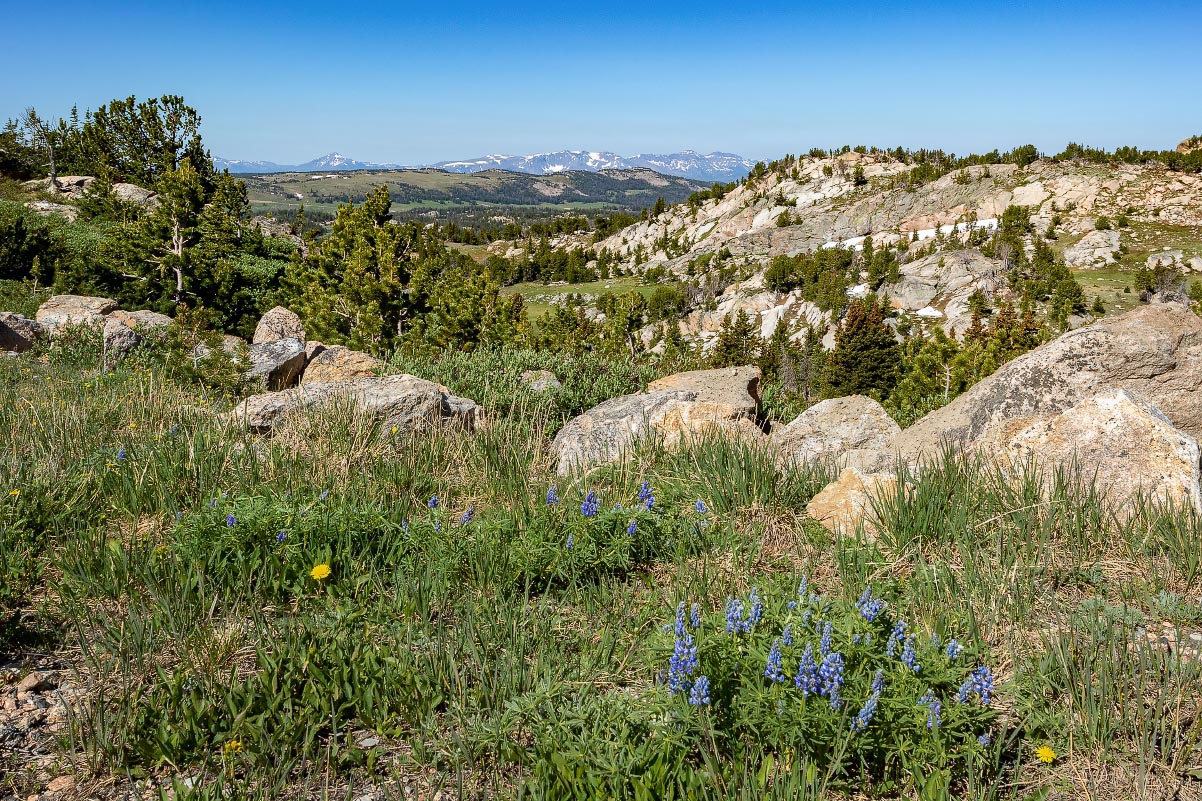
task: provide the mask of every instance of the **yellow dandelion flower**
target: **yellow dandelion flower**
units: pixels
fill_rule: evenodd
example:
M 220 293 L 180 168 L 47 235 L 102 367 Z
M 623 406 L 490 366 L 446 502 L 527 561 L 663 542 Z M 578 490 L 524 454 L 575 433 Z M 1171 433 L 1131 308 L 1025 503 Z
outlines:
M 310 574 L 312 578 L 319 581 L 328 578 L 331 573 L 331 569 L 329 565 L 325 563 L 320 563 L 313 567 Z
M 228 754 L 238 752 L 242 750 L 242 744 L 240 740 L 233 739 L 226 742 L 223 746 L 223 753 Z
M 1042 762 L 1046 764 L 1051 764 L 1056 759 L 1057 755 L 1055 751 L 1050 747 L 1045 745 L 1036 749 L 1035 756 Z
M 15 497 L 15 496 L 19 496 L 21 490 L 17 489 L 13 489 L 8 493 L 9 495 Z
M 132 422 L 131 422 L 129 426 L 130 429 L 136 429 L 137 425 L 136 423 Z

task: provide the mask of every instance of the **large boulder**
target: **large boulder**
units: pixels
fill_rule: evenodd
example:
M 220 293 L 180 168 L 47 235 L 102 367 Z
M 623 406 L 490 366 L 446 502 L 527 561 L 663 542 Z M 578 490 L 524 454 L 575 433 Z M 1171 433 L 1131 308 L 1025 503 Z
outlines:
M 113 194 L 118 200 L 148 207 L 153 207 L 157 205 L 157 196 L 154 191 L 129 183 L 115 183 L 112 187 Z
M 252 344 L 266 343 L 284 339 L 297 339 L 303 343 L 306 337 L 302 322 L 296 314 L 280 305 L 266 312 L 261 318 L 256 327 L 252 340 Z
M 123 320 L 113 317 L 109 317 L 105 321 L 103 328 L 104 365 L 109 368 L 138 348 L 143 343 L 143 337 Z
M 1090 269 L 1108 266 L 1115 263 L 1120 244 L 1120 232 L 1115 230 L 1095 230 L 1089 232 L 1077 243 L 1065 249 L 1064 258 L 1066 265 L 1071 269 Z
M 329 346 L 322 349 L 308 361 L 300 384 L 321 383 L 329 383 L 379 375 L 385 365 L 381 360 L 370 355 L 341 346 Z
M 64 218 L 70 222 L 74 222 L 77 218 L 79 213 L 79 209 L 73 205 L 62 204 L 39 200 L 25 203 L 25 206 L 40 216 L 47 216 L 56 215 Z
M 32 348 L 37 341 L 45 337 L 47 332 L 44 326 L 36 321 L 29 319 L 17 314 L 6 312 L 0 312 L 0 351 L 24 352 Z
M 1144 396 L 1181 430 L 1197 439 L 1202 431 L 1202 320 L 1183 304 L 1153 303 L 1072 331 L 1009 362 L 944 407 L 928 414 L 898 436 L 896 449 L 912 465 L 925 457 L 935 457 L 944 443 L 962 448 L 986 438 L 1008 421 L 1018 419 L 1045 420 L 1098 393 L 1121 388 Z
M 170 316 L 149 310 L 127 311 L 123 310 L 117 310 L 107 314 L 108 318 L 118 320 L 128 327 L 143 333 L 151 330 L 164 328 L 170 325 L 173 321 Z
M 264 343 L 252 344 L 248 350 L 250 366 L 245 375 L 250 379 L 262 379 L 267 390 L 274 391 L 286 389 L 296 384 L 305 368 L 305 349 L 302 341 L 293 337 Z
M 558 459 L 557 472 L 564 476 L 573 470 L 618 460 L 640 440 L 656 436 L 669 446 L 678 444 L 682 438 L 720 431 L 759 441 L 764 437 L 757 424 L 759 368 L 742 367 L 677 374 L 651 383 L 646 392 L 610 399 L 568 422 L 553 440 L 552 449 Z
M 892 451 L 894 441 L 901 429 L 878 402 L 865 396 L 855 395 L 823 401 L 809 408 L 786 426 L 775 427 L 771 434 L 771 442 L 781 462 L 802 465 L 833 461 L 840 467 L 850 466 L 869 473 L 891 469 L 895 460 Z
M 292 416 L 302 414 L 307 410 L 338 403 L 351 404 L 357 413 L 365 415 L 400 433 L 411 433 L 438 427 L 448 427 L 472 430 L 477 422 L 478 408 L 474 401 L 452 395 L 446 387 L 409 375 L 400 375 L 354 379 L 340 382 L 307 384 L 291 390 L 262 394 L 246 398 L 230 414 L 230 418 L 259 431 L 270 431 L 282 425 Z
M 1139 493 L 1202 512 L 1199 445 L 1195 438 L 1178 430 L 1163 413 L 1139 395 L 1120 389 L 1105 392 L 1075 404 L 1053 418 L 1035 421 L 1015 420 L 1002 427 L 984 450 L 1008 469 L 1022 468 L 1032 461 L 1044 470 L 1049 481 L 1056 467 L 1078 468 L 1095 479 L 1095 485 L 1116 508 L 1123 508 Z
M 61 327 L 71 325 L 104 325 L 105 316 L 118 309 L 117 301 L 107 298 L 70 295 L 54 295 L 40 306 L 35 315 L 36 321 L 46 327 L 50 333 Z
M 889 500 L 897 491 L 898 483 L 896 475 L 889 473 L 867 473 L 848 466 L 841 472 L 837 480 L 828 485 L 812 498 L 806 508 L 807 515 L 838 536 L 853 536 L 861 532 L 869 542 L 874 541 L 877 531 L 877 522 L 873 514 L 873 504 Z

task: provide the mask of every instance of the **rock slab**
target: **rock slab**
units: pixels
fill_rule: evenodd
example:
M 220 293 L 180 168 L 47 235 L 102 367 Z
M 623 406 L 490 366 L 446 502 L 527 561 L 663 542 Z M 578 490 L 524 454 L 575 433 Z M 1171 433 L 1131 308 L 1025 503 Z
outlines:
M 296 384 L 305 368 L 305 347 L 301 340 L 292 337 L 279 340 L 251 345 L 248 351 L 251 367 L 244 373 L 248 379 L 263 379 L 266 389 L 272 392 L 289 388 Z
M 807 515 L 838 536 L 853 536 L 862 531 L 868 541 L 874 541 L 877 532 L 876 523 L 873 517 L 873 504 L 889 498 L 897 491 L 898 483 L 895 474 L 881 473 L 866 473 L 849 466 L 843 470 L 836 481 L 828 485 L 815 496 L 806 507 Z
M 0 312 L 0 351 L 24 352 L 30 349 L 47 334 L 46 328 L 40 323 L 17 314 L 6 312 Z
M 257 325 L 252 338 L 252 345 L 272 342 L 284 339 L 297 339 L 303 343 L 306 337 L 303 325 L 298 315 L 283 307 L 277 306 L 267 311 L 261 318 Z
M 385 366 L 384 362 L 370 355 L 341 346 L 328 346 L 319 351 L 308 361 L 301 379 L 301 384 L 320 383 L 328 383 L 379 375 Z
M 870 473 L 891 469 L 894 461 L 892 450 L 893 444 L 901 429 L 878 402 L 865 396 L 855 395 L 823 401 L 808 409 L 786 426 L 773 428 L 770 439 L 780 462 L 801 465 L 806 465 L 831 461 L 842 467 L 852 467 Z
M 107 298 L 70 295 L 54 295 L 40 306 L 35 315 L 36 320 L 52 333 L 58 328 L 70 325 L 103 325 L 105 316 L 118 309 L 117 301 Z

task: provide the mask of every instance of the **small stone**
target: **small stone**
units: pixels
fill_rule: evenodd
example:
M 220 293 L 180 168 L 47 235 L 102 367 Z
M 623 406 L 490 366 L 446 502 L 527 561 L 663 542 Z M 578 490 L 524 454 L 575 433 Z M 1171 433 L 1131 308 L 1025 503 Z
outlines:
M 367 749 L 373 748 L 381 744 L 381 740 L 376 737 L 370 737 L 365 739 L 358 744 L 360 748 Z
M 26 675 L 20 682 L 17 688 L 19 693 L 23 692 L 30 693 L 35 692 L 46 686 L 45 679 L 41 673 L 34 671 Z
M 46 790 L 53 793 L 61 793 L 69 790 L 74 787 L 75 781 L 73 777 L 69 776 L 60 776 L 51 780 L 47 785 Z

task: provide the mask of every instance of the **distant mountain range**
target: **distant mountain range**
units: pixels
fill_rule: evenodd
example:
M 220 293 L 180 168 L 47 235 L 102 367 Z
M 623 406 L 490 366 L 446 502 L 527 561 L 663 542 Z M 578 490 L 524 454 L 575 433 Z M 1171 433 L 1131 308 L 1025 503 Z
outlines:
M 704 154 L 688 151 L 664 155 L 647 154 L 625 157 L 609 152 L 587 151 L 560 151 L 522 156 L 489 155 L 467 160 L 447 161 L 421 167 L 359 161 L 335 152 L 299 165 L 286 165 L 265 161 L 230 160 L 218 157 L 214 159 L 215 167 L 242 174 L 284 172 L 331 172 L 363 170 L 412 169 L 426 167 L 457 173 L 472 173 L 488 170 L 503 170 L 536 175 L 546 175 L 572 171 L 598 172 L 603 170 L 645 168 L 664 174 L 706 181 L 730 182 L 746 176 L 755 163 L 735 154 L 719 152 Z

